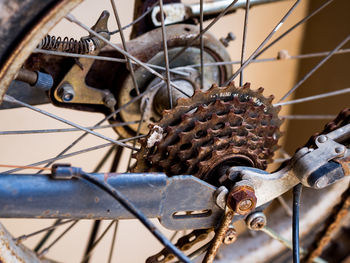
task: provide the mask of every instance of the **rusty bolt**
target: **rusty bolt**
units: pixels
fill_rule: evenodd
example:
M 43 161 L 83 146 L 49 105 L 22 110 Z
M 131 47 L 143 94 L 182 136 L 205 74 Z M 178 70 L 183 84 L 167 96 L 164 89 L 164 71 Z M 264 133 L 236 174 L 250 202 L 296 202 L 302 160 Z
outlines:
M 245 185 L 241 185 L 243 186 L 237 186 L 235 187 L 229 192 L 227 201 L 227 205 L 234 211 L 239 214 L 243 215 L 247 214 L 252 210 L 255 208 L 257 201 L 254 190 L 252 187 Z
M 237 233 L 233 226 L 231 225 L 230 225 L 227 230 L 225 234 L 223 239 L 223 243 L 227 245 L 234 243 L 237 239 Z
M 266 223 L 267 223 L 267 219 L 264 213 L 262 212 L 255 212 L 251 214 L 246 218 L 246 223 L 249 229 L 254 230 L 260 230 L 265 227 Z
M 226 47 L 228 47 L 229 43 L 230 42 L 236 39 L 236 36 L 231 32 L 229 32 L 226 37 L 224 37 L 220 38 L 220 42 Z

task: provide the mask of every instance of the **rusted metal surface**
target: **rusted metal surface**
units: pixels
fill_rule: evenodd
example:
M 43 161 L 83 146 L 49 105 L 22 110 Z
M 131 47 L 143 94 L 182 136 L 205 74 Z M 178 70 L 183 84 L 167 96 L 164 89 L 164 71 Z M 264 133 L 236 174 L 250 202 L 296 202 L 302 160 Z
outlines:
M 136 171 L 165 171 L 168 175 L 183 174 L 191 174 L 217 185 L 217 178 L 210 178 L 216 168 L 225 163 L 239 163 L 258 168 L 265 169 L 277 148 L 277 142 L 280 136 L 279 128 L 281 121 L 277 115 L 280 108 L 275 108 L 271 105 L 272 97 L 266 99 L 262 94 L 263 88 L 256 91 L 251 90 L 249 83 L 241 88 L 236 88 L 233 83 L 229 87 L 221 88 L 214 85 L 208 92 L 196 91 L 193 97 L 189 99 L 179 99 L 177 107 L 172 110 L 164 110 L 163 117 L 157 125 L 164 130 L 163 139 L 151 148 L 147 148 L 147 141 L 154 130 L 150 131 L 149 136 L 141 140 L 142 149 L 136 154 L 137 162 Z
M 311 263 L 315 258 L 320 256 L 323 250 L 326 246 L 332 239 L 332 235 L 340 226 L 342 219 L 346 216 L 349 211 L 350 203 L 350 184 L 349 187 L 341 196 L 341 201 L 334 207 L 329 217 L 325 221 L 323 230 L 319 232 L 315 238 L 315 242 L 312 244 L 308 250 L 309 251 L 305 258 L 304 262 Z
M 239 214 L 244 215 L 248 214 L 249 212 L 255 208 L 257 201 L 257 199 L 254 193 L 254 189 L 252 187 L 248 186 L 242 186 L 244 185 L 235 187 L 229 192 L 227 200 L 227 205 L 234 211 Z
M 127 45 L 128 52 L 142 61 L 152 64 L 164 67 L 164 59 L 161 28 L 157 28 L 139 37 L 130 41 Z M 167 46 L 170 59 L 184 46 L 199 33 L 198 27 L 187 24 L 180 24 L 176 25 L 167 26 Z M 206 33 L 203 38 L 204 40 L 204 57 L 205 63 L 212 63 L 226 61 L 230 61 L 229 54 L 223 45 L 210 33 Z M 205 85 L 204 90 L 209 89 L 212 83 L 223 83 L 228 76 L 232 73 L 232 65 L 221 66 L 213 67 L 205 73 Z M 170 67 L 175 68 L 200 63 L 199 56 L 199 40 L 181 56 L 170 62 Z M 118 105 L 122 105 L 133 99 L 136 93 L 133 87 L 132 77 L 128 75 L 123 82 L 119 81 L 123 85 L 117 90 Z M 135 66 L 135 76 L 137 80 L 138 86 L 141 92 L 152 86 L 150 83 L 156 85 L 157 78 L 146 70 L 142 68 Z M 120 113 L 120 120 L 140 120 L 140 103 L 139 101 L 132 104 Z M 176 83 L 182 90 L 183 82 L 187 82 L 192 89 L 196 89 L 200 87 L 198 78 L 183 79 L 184 77 L 171 72 L 171 81 Z M 149 115 L 157 122 L 161 117 L 156 108 L 157 101 L 155 98 L 154 103 L 148 104 L 150 109 L 146 109 L 145 116 Z M 141 133 L 147 134 L 149 130 L 148 125 L 153 122 L 147 121 L 141 125 Z M 124 128 L 119 128 L 118 131 L 123 137 L 128 137 L 133 134 L 128 130 Z M 134 125 L 129 127 L 136 133 L 139 125 Z M 197 68 L 192 69 L 198 73 Z M 186 68 L 185 72 L 190 70 Z M 188 94 L 191 96 L 193 92 Z M 186 92 L 186 87 L 183 91 Z
M 234 211 L 229 209 L 225 214 L 219 227 L 215 234 L 215 235 L 205 256 L 203 260 L 203 263 L 211 263 L 213 262 L 218 251 L 225 237 L 227 231 L 231 222 L 233 219 L 234 215 Z
M 175 246 L 179 248 L 183 251 L 187 251 L 188 250 L 198 243 L 208 238 L 209 234 L 214 230 L 212 229 L 198 229 L 200 230 L 195 230 L 188 234 L 178 239 L 178 240 L 175 244 Z M 146 263 L 163 263 L 168 262 L 173 259 L 174 259 L 175 256 L 169 250 L 165 248 L 158 253 L 150 257 L 146 260 Z
M 249 85 L 239 89 L 232 84 L 226 88 L 221 88 L 214 86 L 207 92 L 196 91 L 192 99 L 178 99 L 178 105 L 172 110 L 164 111 L 163 118 L 150 132 L 148 137 L 141 141 L 142 148 L 136 157 L 138 162 L 135 169 L 155 171 L 165 169 L 169 175 L 192 173 L 203 179 L 208 179 L 209 169 L 213 169 L 222 162 L 238 157 L 248 165 L 264 169 L 277 147 L 277 141 L 280 136 L 279 127 L 281 122 L 277 116 L 279 109 L 272 107 L 271 102 L 274 97 L 266 98 L 262 95 L 263 89 L 256 91 L 251 90 Z M 241 214 L 250 211 L 255 207 L 256 200 L 253 189 L 249 187 L 243 187 L 247 194 L 236 198 L 241 198 L 243 210 L 238 210 Z M 200 241 L 192 233 L 179 239 L 176 245 L 188 249 Z M 165 262 L 173 257 L 168 251 L 164 250 L 149 258 L 148 263 L 155 262 Z M 264 143 L 259 145 L 259 140 L 252 139 L 252 134 L 259 134 L 263 139 Z M 260 148 L 269 147 L 261 152 L 252 154 L 250 148 Z M 148 143 L 156 131 L 158 140 L 153 143 Z M 194 166 L 203 161 L 204 165 L 197 168 L 197 173 Z M 206 131 L 210 135 L 199 136 L 201 131 Z M 183 171 L 179 164 L 188 165 L 187 169 Z M 199 230 L 202 234 L 209 235 L 205 230 Z M 228 147 L 226 151 L 222 150 L 224 146 Z M 217 124 L 221 123 L 225 123 L 223 127 Z M 196 154 L 197 149 L 203 153 Z M 179 161 L 175 158 L 184 158 Z M 231 123 L 236 125 L 231 128 Z M 207 143 L 213 141 L 213 145 Z M 222 139 L 217 137 L 226 136 Z M 235 204 L 231 205 L 236 209 Z M 233 132 L 234 136 L 230 136 Z
M 80 58 L 78 63 L 74 64 L 72 67 L 62 80 L 57 89 L 54 90 L 53 95 L 56 101 L 63 103 L 78 104 L 85 104 L 104 105 L 108 107 L 113 112 L 116 102 L 115 98 L 109 90 L 102 90 L 94 88 L 86 84 L 86 77 L 89 72 L 92 65 L 93 65 L 94 61 L 93 59 L 85 58 Z M 108 33 L 107 22 L 108 22 L 109 14 L 107 11 L 103 11 L 96 24 L 91 28 L 101 34 L 106 38 L 109 39 L 110 37 Z M 88 51 L 95 56 L 99 53 L 99 49 L 103 47 L 106 44 L 96 39 L 92 39 L 92 36 L 89 36 L 90 41 L 95 44 L 92 51 Z M 64 96 L 63 97 L 60 91 L 64 88 L 64 85 L 70 85 L 74 93 L 67 101 Z
M 16 78 L 16 80 L 24 81 L 25 82 L 31 85 L 34 85 L 36 82 L 38 77 L 36 72 L 24 69 L 20 69 Z
M 342 195 L 340 202 L 334 207 L 331 213 L 325 221 L 323 229 L 317 234 L 313 242 L 307 250 L 308 254 L 304 257 L 303 262 L 311 263 L 316 257 L 320 256 L 323 250 L 326 246 L 332 239 L 332 235 L 340 226 L 342 219 L 346 216 L 349 211 L 350 203 L 350 184 L 348 188 Z M 314 144 L 315 138 L 321 134 L 325 134 L 337 129 L 350 123 L 350 108 L 345 108 L 347 109 L 342 110 L 334 120 L 326 124 L 324 130 L 320 133 L 316 134 L 310 138 L 307 144 L 311 148 Z M 338 161 L 342 166 L 345 174 L 348 175 L 349 164 L 348 160 L 339 161 Z M 349 147 L 349 140 L 343 143 Z

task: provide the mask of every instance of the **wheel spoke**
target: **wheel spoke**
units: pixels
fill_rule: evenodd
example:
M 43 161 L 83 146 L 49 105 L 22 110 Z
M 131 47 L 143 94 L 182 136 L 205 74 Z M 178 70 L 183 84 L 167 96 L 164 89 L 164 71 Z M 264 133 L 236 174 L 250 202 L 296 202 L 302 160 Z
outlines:
M 288 216 L 292 217 L 293 213 L 291 209 L 288 205 L 284 198 L 281 196 L 280 195 L 277 199 L 285 211 Z
M 73 16 L 73 15 L 70 14 L 66 15 L 66 19 L 71 22 L 76 24 L 87 31 L 91 34 L 95 36 L 99 39 L 119 52 L 123 55 L 132 60 L 140 66 L 147 70 L 162 80 L 166 81 L 166 78 L 165 78 L 160 74 L 135 57 L 131 55 L 127 52 L 122 49 L 95 31 L 91 29 L 87 26 L 78 20 Z
M 167 85 L 169 100 L 169 106 L 171 110 L 173 107 L 172 94 L 173 94 L 172 90 L 169 68 L 169 61 L 167 44 L 167 40 L 165 26 L 164 19 L 163 0 L 159 0 L 160 13 L 161 21 L 162 37 L 162 41 L 164 57 L 165 64 L 166 70 L 166 77 Z
M 138 125 L 136 136 L 139 136 L 144 119 L 145 109 L 149 102 L 147 97 L 147 99 L 144 103 L 141 107 L 142 107 L 141 119 Z M 130 171 L 131 167 L 131 162 L 132 156 L 134 152 L 133 150 L 132 150 L 129 156 L 127 167 L 127 171 L 126 172 Z M 136 142 L 134 139 L 133 146 L 134 147 L 136 146 Z
M 118 58 L 116 58 L 101 56 L 89 55 L 72 53 L 57 51 L 53 51 L 41 49 L 36 49 L 32 52 L 35 53 L 40 53 L 49 55 L 53 55 L 66 57 L 81 58 L 85 58 L 97 60 L 114 62 L 121 63 L 127 63 L 127 60 Z M 189 73 L 177 70 L 172 69 L 168 69 L 171 70 L 169 71 L 178 75 L 187 76 L 191 75 Z M 144 64 L 152 68 L 164 71 L 166 70 L 164 67 L 147 63 Z M 130 60 L 131 64 L 138 64 Z
M 258 47 L 250 56 L 244 63 L 229 79 L 226 83 L 225 85 L 227 85 L 237 77 L 246 66 L 248 66 L 253 59 L 256 55 L 265 45 L 279 29 L 294 10 L 300 2 L 302 0 L 296 0 L 296 1 L 288 11 L 279 22 L 268 35 L 264 40 Z
M 116 144 L 110 143 L 105 143 L 107 144 L 103 144 L 87 148 L 74 152 L 58 156 L 48 159 L 34 163 L 27 166 L 35 166 L 42 165 L 48 163 L 52 163 L 58 160 L 60 160 L 64 159 L 78 155 L 96 150 L 115 145 Z M 139 135 L 141 136 L 129 138 L 120 140 L 120 142 L 125 142 L 133 140 L 136 140 L 144 137 L 147 135 Z M 17 168 L 15 169 L 10 170 L 0 173 L 0 174 L 5 173 L 12 173 L 20 171 L 24 169 L 25 168 Z
M 34 166 L 48 163 L 45 167 L 47 167 L 53 163 L 54 161 L 66 158 L 86 152 L 98 149 L 112 145 L 110 144 L 105 144 L 93 147 L 83 150 L 72 153 L 73 155 L 69 154 L 65 155 L 64 154 L 89 134 L 89 133 L 85 132 L 55 157 L 50 159 L 34 163 L 34 164 L 29 166 Z M 122 110 L 140 99 L 152 89 L 148 88 L 142 93 L 123 105 L 118 109 L 95 124 L 94 127 L 97 127 L 105 121 L 110 119 L 111 118 L 116 114 L 117 114 Z M 7 173 L 11 173 L 16 172 L 21 170 L 23 169 L 17 168 L 19 169 L 15 169 L 7 171 L 5 172 Z M 156 88 L 162 84 L 162 82 L 161 82 L 157 84 L 152 88 Z M 132 139 L 136 139 L 135 137 Z M 124 140 L 120 140 L 121 142 Z
M 27 130 L 7 131 L 0 131 L 0 135 L 15 135 L 34 134 L 54 133 L 82 131 L 80 129 L 76 128 L 64 128 L 62 129 L 51 129 L 31 130 Z M 103 129 L 126 126 L 138 123 L 140 121 L 129 121 L 131 122 L 126 122 L 118 123 L 107 125 L 95 126 L 85 127 L 85 128 L 90 130 Z
M 100 242 L 104 237 L 112 226 L 116 221 L 117 220 L 112 220 L 103 232 L 99 237 L 88 249 L 89 249 L 85 255 L 82 261 L 83 263 L 90 261 L 87 259 L 89 259 L 93 251 Z M 100 220 L 95 220 L 98 221 Z
M 286 57 L 282 59 L 277 57 L 260 59 L 255 59 L 250 62 L 252 63 L 258 63 L 265 62 L 280 61 L 294 59 L 303 59 L 308 58 L 323 57 L 328 55 L 330 51 L 325 51 L 327 52 L 321 52 L 305 54 L 290 56 Z M 213 67 L 227 65 L 231 65 L 240 64 L 242 60 L 237 60 L 233 61 L 216 62 L 210 63 L 204 63 L 203 67 Z M 177 67 L 177 69 L 188 68 L 192 68 L 199 67 L 202 65 L 198 64 L 191 64 L 193 65 L 188 65 L 180 67 Z M 340 49 L 333 54 L 341 54 L 350 53 L 350 49 Z
M 16 238 L 14 238 L 14 241 L 19 242 L 25 241 L 25 240 L 29 238 L 37 235 L 42 233 L 43 232 L 55 229 L 56 228 L 59 226 L 66 224 L 70 222 L 74 221 L 74 219 L 72 219 L 68 220 L 59 222 L 55 222 L 54 224 L 50 226 L 36 231 L 29 234 L 22 235 Z
M 120 20 L 114 0 L 110 0 L 111 5 L 115 16 L 119 31 L 122 42 L 123 48 L 125 52 L 128 52 L 124 35 Z M 127 62 L 131 75 L 134 87 L 137 93 L 138 96 L 140 93 L 136 79 L 133 66 L 129 58 L 125 56 L 124 56 Z
M 111 245 L 109 253 L 108 262 L 109 263 L 113 262 L 112 261 L 114 249 L 117 233 L 118 227 L 118 222 L 120 221 L 116 221 L 115 224 L 114 230 L 113 232 Z
M 326 98 L 333 96 L 349 93 L 350 92 L 350 88 L 346 88 L 346 89 L 339 90 L 321 94 L 316 95 L 303 98 L 299 99 L 297 99 L 285 102 L 281 102 L 274 104 L 275 108 L 277 106 L 282 106 L 295 104 L 304 102 L 316 100 Z
M 120 192 L 114 188 L 104 181 L 102 181 L 87 173 L 83 173 L 79 176 L 84 179 L 98 187 L 103 190 L 110 195 L 117 201 L 127 210 L 137 218 L 159 241 L 177 257 L 184 262 L 189 263 L 191 262 L 179 249 L 168 240 L 142 212 L 135 206 Z
M 101 134 L 88 129 L 82 126 L 62 118 L 58 116 L 28 104 L 18 100 L 10 96 L 5 94 L 4 99 L 4 101 L 17 104 L 30 109 L 37 112 L 54 119 L 61 122 L 69 125 L 74 127 L 91 134 L 95 136 L 118 145 L 128 148 L 133 149 L 132 147 L 119 141 L 109 138 Z
M 184 47 L 178 52 L 174 55 L 170 61 L 171 62 L 185 51 L 197 40 L 205 33 L 214 25 L 218 22 L 220 18 L 224 16 L 230 9 L 232 6 L 238 2 L 238 0 L 233 0 L 232 3 L 227 6 L 219 15 L 215 17 L 211 23 L 201 31 L 195 37 L 189 41 L 188 42 L 185 47 Z
M 204 85 L 204 61 L 203 57 L 204 53 L 204 45 L 203 34 L 201 34 L 200 37 L 200 73 L 201 89 L 203 89 Z M 200 28 L 199 32 L 202 32 L 203 30 L 203 21 L 204 17 L 203 10 L 203 0 L 200 0 Z
M 341 43 L 337 45 L 337 47 L 330 52 L 329 52 L 327 56 L 322 60 L 312 69 L 290 90 L 278 101 L 280 102 L 284 100 L 291 94 L 307 80 L 314 72 L 318 69 L 327 61 L 332 57 L 337 50 L 338 50 L 345 44 L 349 41 L 350 37 L 350 35 L 348 35 Z
M 299 120 L 317 120 L 322 119 L 320 120 L 327 119 L 335 119 L 336 117 L 336 115 L 285 115 L 280 117 L 284 119 Z
M 130 27 L 131 26 L 135 25 L 137 23 L 147 16 L 148 14 L 152 12 L 153 8 L 158 5 L 158 2 L 155 2 L 153 5 L 148 8 L 149 9 L 145 11 L 145 12 L 132 22 L 125 26 L 120 29 L 110 32 L 109 31 L 110 35 L 112 35 L 118 33 L 119 33 L 120 30 L 124 30 Z
M 292 250 L 292 243 L 288 240 L 270 228 L 266 226 L 260 230 L 269 236 L 273 239 L 278 241 L 286 247 L 291 250 Z M 318 263 L 326 263 L 328 262 L 324 260 L 318 257 L 319 258 L 315 258 L 313 262 Z M 300 250 L 301 254 L 305 255 L 306 254 L 306 250 L 302 248 L 300 248 Z
M 77 224 L 79 220 L 75 220 L 67 229 L 56 238 L 53 242 L 40 252 L 38 254 L 39 257 L 42 257 L 49 252 L 49 251 L 62 237 L 66 234 Z
M 243 36 L 242 44 L 241 55 L 241 62 L 240 66 L 242 67 L 244 62 L 244 59 L 246 44 L 247 31 L 248 23 L 249 12 L 250 4 L 250 0 L 246 0 L 245 15 L 244 21 Z M 242 88 L 243 84 L 243 69 L 240 73 L 240 85 Z
M 318 13 L 327 6 L 335 0 L 329 0 L 323 4 L 318 8 L 308 15 L 299 21 L 287 30 L 277 38 L 274 40 L 259 52 L 254 58 L 255 59 L 265 52 L 267 50 L 276 43 L 287 35 L 299 26 L 306 22 L 311 18 Z

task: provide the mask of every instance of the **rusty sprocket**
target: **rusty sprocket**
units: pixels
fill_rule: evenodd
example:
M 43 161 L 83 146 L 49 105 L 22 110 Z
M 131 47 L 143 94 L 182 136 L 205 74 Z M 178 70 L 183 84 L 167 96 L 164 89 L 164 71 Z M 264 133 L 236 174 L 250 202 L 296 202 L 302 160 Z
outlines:
M 263 170 L 271 160 L 275 150 L 278 149 L 277 143 L 281 135 L 279 128 L 282 122 L 278 117 L 279 107 L 272 106 L 273 95 L 267 98 L 263 96 L 263 87 L 253 91 L 248 83 L 241 87 L 236 87 L 233 82 L 226 87 L 219 87 L 214 84 L 207 92 L 196 91 L 192 98 L 182 98 L 177 101 L 177 106 L 170 110 L 164 110 L 162 118 L 157 125 L 153 126 L 148 135 L 140 141 L 141 145 L 140 151 L 136 154 L 137 164 L 134 171 L 139 172 L 164 172 L 169 176 L 183 174 L 190 174 L 207 181 L 213 182 L 210 177 L 216 169 L 224 164 L 252 166 Z

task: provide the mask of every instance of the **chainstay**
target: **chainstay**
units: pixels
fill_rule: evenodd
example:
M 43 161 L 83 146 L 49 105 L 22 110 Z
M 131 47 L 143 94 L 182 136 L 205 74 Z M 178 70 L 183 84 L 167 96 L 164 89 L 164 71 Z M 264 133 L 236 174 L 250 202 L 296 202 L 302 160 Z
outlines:
M 316 235 L 313 243 L 309 246 L 307 255 L 304 258 L 303 262 L 310 263 L 317 257 L 321 255 L 323 250 L 327 245 L 331 241 L 333 234 L 340 227 L 342 219 L 346 216 L 349 211 L 350 205 L 350 183 L 349 186 L 343 193 L 339 202 L 333 209 L 331 213 L 326 220 L 323 229 Z M 345 125 L 350 123 L 350 108 L 347 108 L 340 112 L 336 119 L 328 123 L 325 127 L 324 131 L 311 137 L 307 145 L 311 147 L 314 142 L 316 137 L 321 134 L 325 134 L 330 132 Z M 349 142 L 345 142 L 345 144 L 349 145 Z

